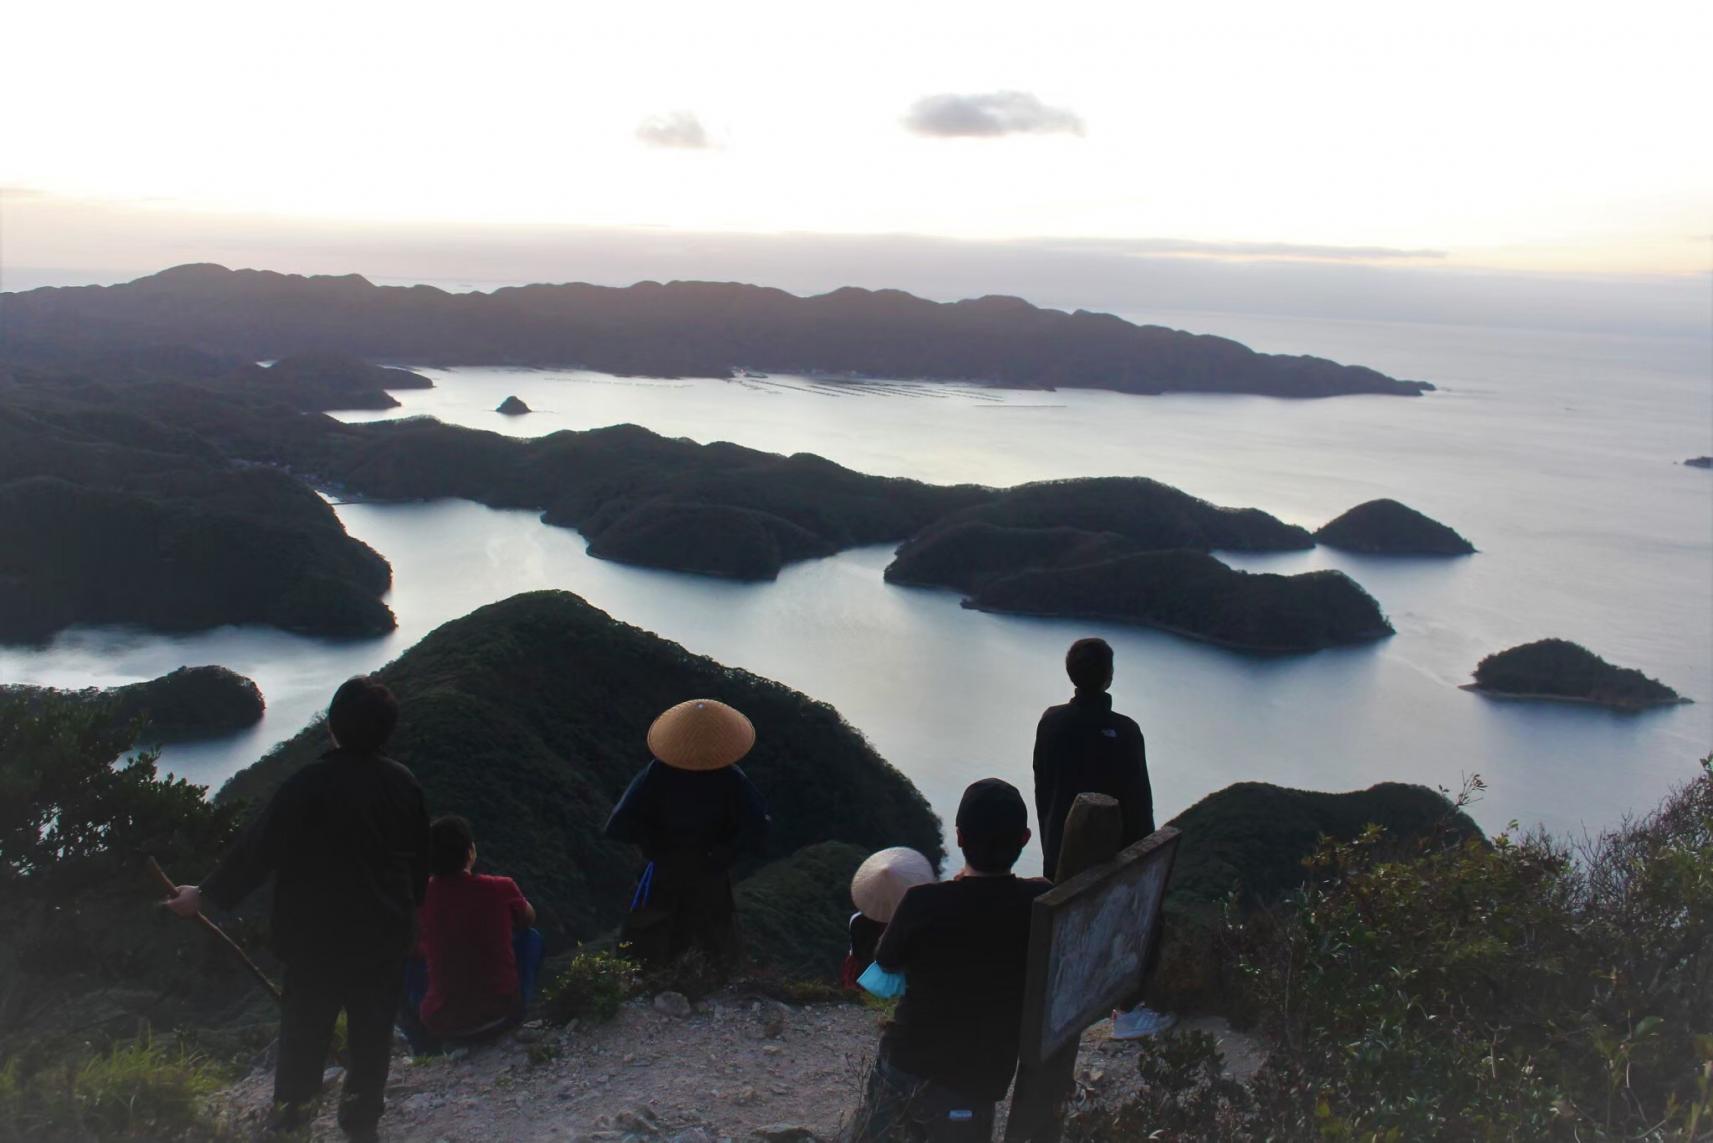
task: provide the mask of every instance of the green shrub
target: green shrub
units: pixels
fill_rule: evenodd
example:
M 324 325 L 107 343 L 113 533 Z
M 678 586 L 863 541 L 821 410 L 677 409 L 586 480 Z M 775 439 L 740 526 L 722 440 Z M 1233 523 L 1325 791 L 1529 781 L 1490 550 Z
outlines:
M 229 1136 L 207 1110 L 206 1100 L 223 1085 L 223 1076 L 203 1058 L 182 1049 L 168 1049 L 146 1037 L 86 1058 L 26 1072 L 16 1057 L 0 1070 L 0 1138 L 50 1140 L 155 1139 L 218 1140 Z
M 613 1018 L 624 1001 L 635 993 L 640 978 L 638 965 L 633 961 L 613 952 L 579 952 L 544 990 L 541 1008 L 542 1018 L 551 1023 L 565 1023 L 575 1018 L 590 1018 L 603 1022 Z
M 1314 861 L 1317 878 L 1277 909 L 1226 916 L 1224 937 L 1233 947 L 1241 993 L 1232 1002 L 1253 1012 L 1276 1048 L 1244 1094 L 1212 1080 L 1205 1050 L 1149 1048 L 1140 1058 L 1153 1090 L 1110 1116 L 1080 1121 L 1078 1139 L 1118 1139 L 1142 1123 L 1163 1139 L 1713 1139 L 1713 758 L 1702 775 L 1667 799 L 1657 812 L 1574 847 L 1540 834 L 1475 841 L 1402 859 L 1377 828 L 1352 842 L 1326 841 Z
M 207 803 L 203 788 L 158 772 L 153 751 L 129 752 L 137 726 L 114 717 L 114 704 L 56 691 L 29 692 L 0 689 L 0 919 L 0 1063 L 21 1046 L 38 1045 L 70 1025 L 111 1035 L 130 1035 L 140 1006 L 157 1019 L 200 1005 L 223 1006 L 250 987 L 232 958 L 200 932 L 153 906 L 164 894 L 143 863 L 144 854 L 155 856 L 169 872 L 187 879 L 211 866 L 234 832 L 241 807 Z

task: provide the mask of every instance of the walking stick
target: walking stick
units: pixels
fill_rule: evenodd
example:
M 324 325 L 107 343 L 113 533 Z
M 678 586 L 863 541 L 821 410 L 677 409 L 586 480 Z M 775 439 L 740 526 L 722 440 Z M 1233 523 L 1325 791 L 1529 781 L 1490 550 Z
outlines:
M 280 989 L 251 959 L 237 943 L 216 924 L 199 911 L 195 918 L 205 929 L 221 941 L 243 964 L 251 974 L 268 992 L 277 1003 L 283 1003 L 283 997 Z M 178 886 L 165 872 L 153 857 L 146 858 L 149 869 L 171 894 L 176 894 Z

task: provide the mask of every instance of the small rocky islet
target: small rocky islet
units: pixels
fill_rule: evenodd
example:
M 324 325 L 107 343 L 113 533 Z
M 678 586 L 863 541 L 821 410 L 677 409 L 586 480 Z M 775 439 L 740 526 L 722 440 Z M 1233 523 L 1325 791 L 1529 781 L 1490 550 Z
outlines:
M 1616 666 L 1577 643 L 1555 637 L 1516 646 L 1483 658 L 1474 671 L 1474 681 L 1462 688 L 1497 698 L 1587 703 L 1627 712 L 1691 702 L 1671 688 L 1635 669 Z
M 1393 499 L 1380 498 L 1355 506 L 1314 532 L 1316 542 L 1329 547 L 1363 554 L 1450 556 L 1473 554 L 1477 548 L 1455 530 Z

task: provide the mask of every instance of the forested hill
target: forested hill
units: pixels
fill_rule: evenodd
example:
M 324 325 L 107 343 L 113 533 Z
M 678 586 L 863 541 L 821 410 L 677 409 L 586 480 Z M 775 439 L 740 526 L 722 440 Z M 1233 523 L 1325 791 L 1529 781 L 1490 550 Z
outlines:
M 811 298 L 741 283 L 643 282 L 622 289 L 584 284 L 538 285 L 456 294 L 425 286 L 383 288 L 357 275 L 308 277 L 203 264 L 182 266 L 114 287 L 45 288 L 0 296 L 0 338 L 107 345 L 179 343 L 256 360 L 310 352 L 340 352 L 381 360 L 442 364 L 576 366 L 622 374 L 665 376 L 725 376 L 733 369 L 991 383 L 1020 387 L 1086 387 L 1133 393 L 1226 392 L 1309 398 L 1358 393 L 1417 395 L 1433 386 L 1315 357 L 1259 354 L 1232 340 L 1131 323 L 1109 314 L 1046 309 L 1002 295 L 940 304 L 899 291 L 845 288 Z
M 166 631 L 197 630 L 228 623 L 264 623 L 307 634 L 370 637 L 393 629 L 394 617 L 380 597 L 390 588 L 391 568 L 379 554 L 349 536 L 328 504 L 290 474 L 225 456 L 213 442 L 161 413 L 175 394 L 186 407 L 224 412 L 215 398 L 194 386 L 111 386 L 72 379 L 29 385 L 11 381 L 0 371 L 0 642 L 36 642 L 73 623 L 129 623 Z
M 921 794 L 828 705 L 756 675 L 722 665 L 611 617 L 568 592 L 544 591 L 518 595 L 447 623 L 377 674 L 401 701 L 402 723 L 388 751 L 410 766 L 423 785 L 432 813 L 460 813 L 472 822 L 486 867 L 514 876 L 541 908 L 541 926 L 556 938 L 586 939 L 618 923 L 639 866 L 635 849 L 602 838 L 603 823 L 628 782 L 648 760 L 645 732 L 658 712 L 685 699 L 705 697 L 726 701 L 748 714 L 757 728 L 757 744 L 741 765 L 758 786 L 774 818 L 766 858 L 787 859 L 820 841 L 850 842 L 862 853 L 894 845 L 911 845 L 938 861 L 944 853 L 937 819 Z M 232 779 L 219 797 L 263 800 L 281 780 L 327 748 L 325 729 L 316 724 Z M 825 888 L 824 916 L 841 923 L 850 870 L 842 869 L 842 879 Z

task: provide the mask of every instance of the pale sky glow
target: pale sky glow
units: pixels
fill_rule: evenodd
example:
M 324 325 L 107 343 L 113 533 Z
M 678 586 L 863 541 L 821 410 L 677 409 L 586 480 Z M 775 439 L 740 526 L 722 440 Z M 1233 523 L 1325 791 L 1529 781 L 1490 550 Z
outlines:
M 7 106 L 0 160 L 7 262 L 64 266 L 118 208 L 292 222 L 664 228 L 689 232 L 925 235 L 966 239 L 1115 238 L 1442 251 L 1451 266 L 1673 274 L 1706 273 L 1713 220 L 1712 78 L 1713 6 L 1704 2 L 1329 4 L 681 3 L 288 4 L 36 2 L 11 6 L 0 52 Z M 925 97 L 1021 92 L 1076 118 L 1084 130 L 937 139 L 906 128 L 905 117 Z M 648 146 L 638 129 L 685 113 L 702 126 L 707 146 Z

